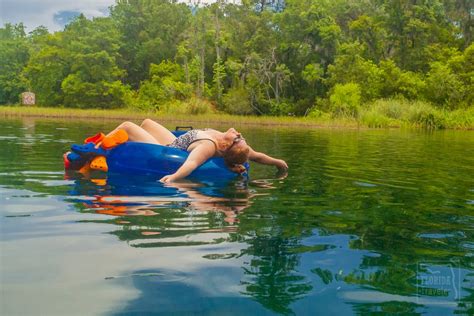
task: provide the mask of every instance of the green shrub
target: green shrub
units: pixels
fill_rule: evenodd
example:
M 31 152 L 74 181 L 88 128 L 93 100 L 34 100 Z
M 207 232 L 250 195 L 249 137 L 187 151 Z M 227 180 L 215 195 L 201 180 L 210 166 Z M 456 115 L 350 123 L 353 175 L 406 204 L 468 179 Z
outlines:
M 294 108 L 292 104 L 288 102 L 283 101 L 278 103 L 277 102 L 273 100 L 270 104 L 270 113 L 271 115 L 280 116 L 290 115 L 294 112 L 293 108 Z
M 250 101 L 250 96 L 247 90 L 243 88 L 231 88 L 223 97 L 223 107 L 224 111 L 231 114 L 246 115 L 251 114 L 254 112 L 251 106 Z
M 385 98 L 390 97 L 398 93 L 399 91 L 398 81 L 402 74 L 402 70 L 397 66 L 393 60 L 389 59 L 388 60 L 384 60 L 380 62 L 379 66 L 381 70 L 381 75 L 383 83 L 381 89 L 381 96 Z
M 158 105 L 163 102 L 168 101 L 174 99 L 180 100 L 184 100 L 190 97 L 192 92 L 192 86 L 183 82 L 175 81 L 168 77 L 166 77 L 161 80 L 149 81 L 143 82 L 140 88 L 139 93 L 139 97 L 142 102 Z
M 361 122 L 365 125 L 369 127 L 376 128 L 383 128 L 388 127 L 392 124 L 391 123 L 392 120 L 388 117 L 379 112 L 376 109 L 372 108 L 365 111 L 361 112 L 360 119 Z
M 430 129 L 442 129 L 446 127 L 446 123 L 445 118 L 442 111 L 439 110 L 427 103 L 419 101 L 411 103 L 404 117 L 405 120 L 415 125 Z
M 185 115 L 191 115 L 206 114 L 215 112 L 214 106 L 209 102 L 204 99 L 193 97 L 185 101 L 177 100 L 172 100 L 161 104 L 160 108 L 160 112 L 168 114 Z
M 339 51 L 334 62 L 328 66 L 328 72 L 329 76 L 327 83 L 331 86 L 338 84 L 356 83 L 364 88 L 359 92 L 364 101 L 372 100 L 380 97 L 383 78 L 382 71 L 372 60 L 368 60 L 362 57 L 364 54 L 364 50 L 363 45 L 357 42 L 341 44 Z
M 330 122 L 331 120 L 331 114 L 327 112 L 322 111 L 319 109 L 315 107 L 308 111 L 308 112 L 306 117 L 313 120 L 323 122 Z
M 407 71 L 402 73 L 397 83 L 398 85 L 398 93 L 394 95 L 400 94 L 405 97 L 412 100 L 417 99 L 421 97 L 426 85 L 425 81 L 423 79 L 422 75 L 409 71 Z
M 213 104 L 208 101 L 204 99 L 194 97 L 189 99 L 186 103 L 186 114 L 198 115 L 199 114 L 206 114 L 215 112 L 215 108 Z
M 144 108 L 153 109 L 160 109 L 161 104 L 174 100 L 185 100 L 192 96 L 192 85 L 184 82 L 185 81 L 183 68 L 178 64 L 166 60 L 157 65 L 152 63 L 150 66 L 150 79 L 142 82 L 138 94 L 140 102 Z
M 180 115 L 182 114 L 186 114 L 186 103 L 180 100 L 170 100 L 161 104 L 160 104 L 159 108 L 155 109 L 157 110 L 161 113 L 172 114 Z
M 402 99 L 382 99 L 375 101 L 361 110 L 359 118 L 361 123 L 369 127 L 382 127 L 406 125 L 415 126 L 431 129 L 458 128 L 471 128 L 474 124 L 474 107 L 452 111 L 437 108 L 429 103 L 420 101 L 409 101 Z
M 333 89 L 333 91 L 329 99 L 331 112 L 336 116 L 340 116 L 357 117 L 360 108 L 361 96 L 361 90 L 359 85 L 354 83 L 349 83 L 345 84 L 336 84 Z
M 314 102 L 313 98 L 308 98 L 300 97 L 302 98 L 293 101 L 293 99 L 291 102 L 292 106 L 292 110 L 296 116 L 306 116 L 308 112 L 312 109 L 315 102 Z
M 373 102 L 363 109 L 360 114 L 360 121 L 365 125 L 369 127 L 380 127 L 399 126 L 403 115 L 407 110 L 409 104 L 406 100 L 402 99 L 380 99 Z
M 449 128 L 473 128 L 474 124 L 474 107 L 471 107 L 467 109 L 460 109 L 453 111 L 446 111 L 446 127 Z
M 378 112 L 389 118 L 394 119 L 401 119 L 404 112 L 406 112 L 409 105 L 409 103 L 402 99 L 380 99 L 373 102 L 370 107 L 374 109 Z
M 461 104 L 466 93 L 464 84 L 457 75 L 450 69 L 448 65 L 436 62 L 430 64 L 431 68 L 426 79 L 426 84 L 425 95 L 427 99 L 439 105 L 446 106 L 452 109 L 456 108 Z
M 126 103 L 125 99 L 130 89 L 128 86 L 123 85 L 121 81 L 112 81 L 114 82 L 100 81 L 94 83 L 82 81 L 80 77 L 76 74 L 71 74 L 60 84 L 64 94 L 64 104 L 66 107 L 77 108 L 116 108 L 124 106 Z
M 382 79 L 381 95 L 384 97 L 389 97 L 402 96 L 408 99 L 417 99 L 422 93 L 425 87 L 425 82 L 420 74 L 409 71 L 402 71 L 391 59 L 380 62 L 380 66 Z

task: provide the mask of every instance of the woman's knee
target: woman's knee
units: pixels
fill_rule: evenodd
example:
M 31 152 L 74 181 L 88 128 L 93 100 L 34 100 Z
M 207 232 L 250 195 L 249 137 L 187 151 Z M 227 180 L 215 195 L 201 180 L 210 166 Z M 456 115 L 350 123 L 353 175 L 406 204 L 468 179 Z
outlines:
M 126 122 L 121 123 L 118 128 L 121 129 L 129 130 L 135 128 L 139 126 L 134 123 L 129 121 L 124 121 Z
M 146 119 L 144 119 L 140 126 L 142 127 L 148 125 L 156 123 L 152 120 L 148 118 Z

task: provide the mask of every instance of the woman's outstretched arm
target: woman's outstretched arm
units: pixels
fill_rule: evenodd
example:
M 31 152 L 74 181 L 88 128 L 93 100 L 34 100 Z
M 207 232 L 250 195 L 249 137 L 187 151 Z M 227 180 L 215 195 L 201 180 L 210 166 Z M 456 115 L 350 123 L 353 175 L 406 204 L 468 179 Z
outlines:
M 168 175 L 160 179 L 161 182 L 166 183 L 175 181 L 184 178 L 193 172 L 197 168 L 204 163 L 209 159 L 214 156 L 216 149 L 214 144 L 210 142 L 204 142 L 200 144 L 193 149 L 184 163 L 174 174 Z
M 288 166 L 286 162 L 283 160 L 274 158 L 266 154 L 260 152 L 254 151 L 251 147 L 250 149 L 249 156 L 249 160 L 259 163 L 267 165 L 272 165 L 278 168 L 279 170 L 284 171 L 288 170 Z

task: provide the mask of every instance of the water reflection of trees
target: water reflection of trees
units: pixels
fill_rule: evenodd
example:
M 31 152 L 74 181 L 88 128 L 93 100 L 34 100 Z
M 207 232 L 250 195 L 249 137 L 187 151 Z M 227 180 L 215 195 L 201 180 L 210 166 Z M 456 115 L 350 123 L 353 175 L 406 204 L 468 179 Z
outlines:
M 290 238 L 284 238 L 280 236 L 258 236 L 247 240 L 249 247 L 242 251 L 242 255 L 250 256 L 250 261 L 243 266 L 245 277 L 241 282 L 245 287 L 244 294 L 251 296 L 261 304 L 267 308 L 277 313 L 288 314 L 292 312 L 289 306 L 294 302 L 311 291 L 312 287 L 311 282 L 307 280 L 305 276 L 297 273 L 296 271 L 299 264 L 299 255 L 290 252 L 290 249 L 298 245 L 298 240 Z
M 423 139 L 423 135 L 408 142 L 401 139 L 398 134 L 394 137 L 373 135 L 372 141 L 363 143 L 354 141 L 354 137 L 331 138 L 330 151 L 325 159 L 328 163 L 327 170 L 321 176 L 331 180 L 326 183 L 325 205 L 314 207 L 302 222 L 320 218 L 318 227 L 332 234 L 341 234 L 358 236 L 348 244 L 351 249 L 368 250 L 381 255 L 374 257 L 364 257 L 357 268 L 343 276 L 346 283 L 355 284 L 385 293 L 410 296 L 417 295 L 416 288 L 417 264 L 425 262 L 435 262 L 448 263 L 455 258 L 459 263 L 459 267 L 468 271 L 472 271 L 472 256 L 466 248 L 462 248 L 463 241 L 474 240 L 473 230 L 466 229 L 468 223 L 472 221 L 469 210 L 473 208 L 464 202 L 474 183 L 463 176 L 470 169 L 460 170 L 445 169 L 446 159 L 424 161 L 418 157 L 439 157 L 447 151 Z M 417 304 L 398 302 L 394 304 L 384 302 L 371 304 L 355 304 L 355 310 L 362 314 L 375 311 L 391 310 L 402 313 L 415 311 Z M 465 312 L 470 308 L 465 305 L 466 298 L 462 298 L 459 309 Z M 458 181 L 454 188 L 446 178 L 454 176 Z M 338 210 L 331 217 L 326 214 L 327 210 Z M 461 155 L 466 162 L 465 166 L 470 166 L 469 157 Z M 397 151 L 401 146 L 400 141 L 405 146 L 405 151 Z M 325 277 L 326 282 L 332 282 L 333 277 Z M 464 146 L 459 146 L 457 150 L 464 150 Z M 372 156 L 364 156 L 371 152 Z M 440 145 L 445 146 L 443 141 Z
M 194 182 L 177 183 L 167 188 L 156 182 L 150 183 L 142 180 L 136 192 L 145 192 L 139 187 L 146 187 L 148 193 L 162 193 L 158 196 L 118 196 L 123 184 L 110 182 L 102 183 L 102 196 L 96 196 L 92 199 L 71 199 L 81 211 L 112 215 L 114 218 L 91 220 L 86 222 L 108 223 L 120 228 L 109 232 L 134 247 L 192 246 L 225 242 L 240 242 L 248 245 L 238 254 L 209 254 L 204 257 L 211 259 L 226 259 L 238 257 L 250 258 L 243 264 L 244 278 L 240 283 L 244 288 L 243 294 L 250 296 L 267 308 L 275 312 L 287 314 L 291 313 L 290 305 L 311 291 L 312 287 L 310 282 L 304 275 L 297 272 L 301 248 L 297 237 L 302 231 L 288 231 L 289 226 L 285 225 L 286 217 L 276 214 L 270 209 L 261 214 L 262 220 L 248 220 L 245 215 L 246 209 L 251 206 L 259 188 L 270 190 L 275 188 L 274 182 L 279 180 L 263 180 L 252 182 L 250 188 L 239 182 L 233 182 L 217 190 L 215 186 L 210 192 L 205 185 Z M 90 179 L 81 179 L 76 182 L 76 194 L 82 197 L 85 192 L 90 197 Z M 271 197 L 260 191 L 259 198 Z M 206 233 L 215 237 L 205 238 Z M 245 220 L 245 225 L 241 226 L 241 220 Z M 153 192 L 153 185 L 157 191 Z M 138 185 L 135 181 L 133 187 Z
M 372 303 L 363 303 L 353 304 L 353 309 L 356 314 L 361 315 L 371 315 L 375 313 L 385 315 L 419 315 L 420 313 L 416 311 L 420 306 L 420 305 L 414 303 L 395 301 L 386 301 L 388 302 Z

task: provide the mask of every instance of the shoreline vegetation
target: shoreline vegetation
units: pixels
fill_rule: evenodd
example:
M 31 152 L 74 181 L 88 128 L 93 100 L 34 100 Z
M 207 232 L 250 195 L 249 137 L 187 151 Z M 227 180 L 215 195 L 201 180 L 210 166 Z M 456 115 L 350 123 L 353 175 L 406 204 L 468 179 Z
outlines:
M 80 14 L 70 19 L 61 31 L 51 32 L 42 25 L 28 32 L 24 24 L 6 23 L 0 30 L 0 105 L 19 104 L 22 93 L 32 92 L 39 108 L 16 114 L 14 109 L 2 109 L 7 115 L 74 116 L 92 115 L 97 117 L 115 115 L 120 119 L 158 115 L 171 120 L 255 124 L 350 127 L 418 127 L 430 129 L 472 129 L 474 125 L 474 37 L 472 23 L 472 10 L 467 1 L 439 0 L 423 1 L 365 0 L 358 1 L 340 0 L 246 0 L 236 4 L 223 0 L 195 6 L 183 1 L 161 0 L 115 1 L 106 16 L 90 18 Z M 31 94 L 23 94 L 23 103 L 34 98 Z
M 438 109 L 426 103 L 395 100 L 379 100 L 362 107 L 357 116 L 337 116 L 333 114 L 322 112 L 303 117 L 289 116 L 268 116 L 234 115 L 216 112 L 196 113 L 166 111 L 138 111 L 133 108 L 111 109 L 83 109 L 12 105 L 14 106 L 0 106 L 0 118 L 44 118 L 88 120 L 140 120 L 148 117 L 158 119 L 163 122 L 203 123 L 263 126 L 275 126 L 313 128 L 411 128 L 438 129 L 451 129 L 474 130 L 474 108 L 451 111 Z M 179 108 L 187 108 L 186 103 Z

